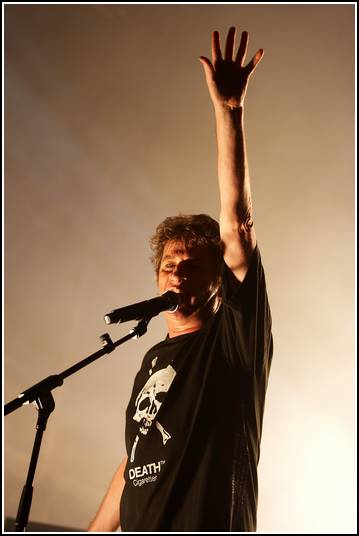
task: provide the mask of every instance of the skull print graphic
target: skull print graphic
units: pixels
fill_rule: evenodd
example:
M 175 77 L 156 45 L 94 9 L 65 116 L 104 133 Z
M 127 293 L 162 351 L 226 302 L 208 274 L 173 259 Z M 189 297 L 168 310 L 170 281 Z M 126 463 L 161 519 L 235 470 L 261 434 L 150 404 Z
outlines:
M 142 435 L 146 435 L 153 423 L 162 436 L 163 446 L 172 437 L 155 418 L 169 389 L 176 374 L 175 370 L 170 364 L 167 367 L 156 372 L 150 377 L 138 395 L 135 402 L 136 410 L 132 419 L 139 423 L 139 431 Z M 134 460 L 136 446 L 139 440 L 139 436 L 137 434 L 132 448 L 131 461 Z

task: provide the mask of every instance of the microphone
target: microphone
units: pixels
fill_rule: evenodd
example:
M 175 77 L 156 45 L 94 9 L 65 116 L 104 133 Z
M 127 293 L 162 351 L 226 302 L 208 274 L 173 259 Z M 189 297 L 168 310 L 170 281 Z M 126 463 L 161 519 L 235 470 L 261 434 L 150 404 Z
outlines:
M 168 291 L 158 297 L 114 310 L 108 314 L 104 316 L 105 324 L 120 323 L 132 320 L 139 320 L 145 317 L 152 317 L 157 315 L 163 311 L 175 312 L 178 308 L 181 302 L 181 295 L 172 291 Z

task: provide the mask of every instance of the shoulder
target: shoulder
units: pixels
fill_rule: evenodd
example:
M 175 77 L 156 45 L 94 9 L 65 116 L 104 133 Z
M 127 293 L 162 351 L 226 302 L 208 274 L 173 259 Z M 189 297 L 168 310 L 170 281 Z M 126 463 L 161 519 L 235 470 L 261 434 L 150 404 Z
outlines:
M 260 253 L 257 243 L 253 250 L 249 253 L 245 264 L 242 268 L 243 272 L 241 277 L 239 280 L 237 272 L 229 265 L 225 256 L 223 256 L 221 272 L 222 282 L 222 293 L 224 294 L 223 298 L 228 298 L 241 289 L 248 287 L 255 287 L 258 282 L 258 274 L 263 270 Z

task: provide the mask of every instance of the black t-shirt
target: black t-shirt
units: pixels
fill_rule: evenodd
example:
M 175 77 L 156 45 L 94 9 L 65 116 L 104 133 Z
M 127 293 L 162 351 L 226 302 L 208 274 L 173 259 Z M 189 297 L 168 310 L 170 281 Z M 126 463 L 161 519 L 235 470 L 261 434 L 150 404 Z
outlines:
M 258 247 L 252 253 L 249 269 L 243 282 L 239 282 L 223 261 L 222 274 L 222 290 L 223 302 L 217 313 L 199 331 L 166 339 L 153 347 L 146 353 L 140 370 L 136 376 L 130 401 L 126 413 L 126 444 L 128 459 L 124 474 L 126 482 L 120 505 L 122 531 L 141 532 L 201 532 L 256 531 L 257 473 L 265 394 L 273 350 L 270 310 L 267 297 L 265 278 Z

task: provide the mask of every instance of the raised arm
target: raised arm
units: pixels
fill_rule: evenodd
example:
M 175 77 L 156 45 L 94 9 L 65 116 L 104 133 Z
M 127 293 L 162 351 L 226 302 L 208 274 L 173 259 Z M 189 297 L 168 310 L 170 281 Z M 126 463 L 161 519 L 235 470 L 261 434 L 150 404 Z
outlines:
M 218 168 L 220 199 L 220 228 L 221 238 L 225 247 L 224 260 L 240 282 L 245 278 L 251 254 L 256 245 L 256 238 L 253 223 L 252 206 L 248 165 L 244 132 L 244 103 L 248 80 L 263 56 L 263 50 L 259 49 L 247 66 L 243 66 L 248 42 L 248 32 L 242 32 L 240 44 L 237 53 L 234 58 L 235 46 L 235 28 L 231 27 L 228 33 L 223 57 L 220 45 L 219 33 L 215 31 L 212 35 L 212 63 L 208 58 L 201 56 L 200 60 L 204 68 L 208 88 L 215 112 L 217 137 L 218 157 Z

